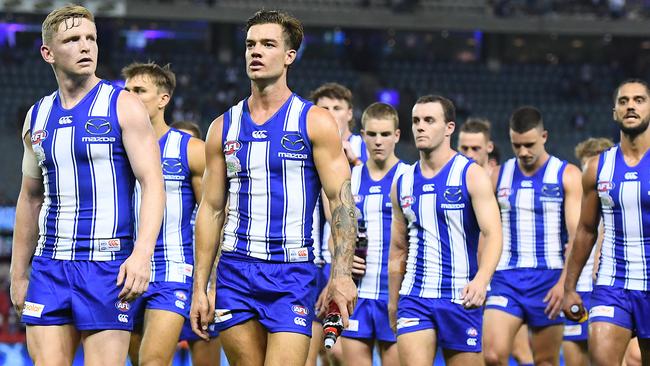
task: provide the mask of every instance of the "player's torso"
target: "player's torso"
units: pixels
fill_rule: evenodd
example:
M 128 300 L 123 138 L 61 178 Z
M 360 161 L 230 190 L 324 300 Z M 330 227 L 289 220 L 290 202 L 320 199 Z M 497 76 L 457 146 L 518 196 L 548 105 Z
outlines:
M 633 290 L 650 291 L 650 159 L 647 152 L 640 162 L 634 167 L 628 166 L 624 160 L 620 146 L 617 145 L 601 154 L 597 175 L 597 188 L 605 231 L 601 252 L 601 258 L 597 284 L 613 286 Z
M 246 100 L 229 110 L 224 116 L 223 143 L 229 190 L 229 215 L 224 231 L 224 255 L 250 259 L 278 262 L 305 262 L 313 260 L 312 245 L 312 230 L 314 209 L 320 190 L 320 181 L 314 164 L 312 147 L 307 132 L 307 113 L 312 104 L 293 94 L 270 119 L 261 124 L 256 124 L 250 117 Z
M 516 158 L 508 160 L 501 169 L 497 187 L 497 198 L 500 207 L 504 242 L 502 254 L 497 270 L 519 268 L 556 269 L 563 267 L 563 249 L 567 239 L 564 215 L 564 190 L 562 178 L 566 163 L 550 155 L 546 163 L 531 176 L 524 175 L 518 165 Z
M 448 298 L 454 300 L 458 300 L 460 291 L 473 277 L 477 269 L 477 251 L 479 230 L 466 183 L 467 170 L 472 161 L 457 153 L 433 178 L 425 178 L 421 173 L 418 161 L 398 179 L 398 198 L 408 225 L 409 247 L 406 274 L 399 294 L 433 298 Z
M 392 217 L 392 207 L 390 195 L 391 187 L 396 178 L 407 168 L 406 164 L 399 162 L 380 180 L 373 180 L 366 165 L 355 166 L 352 171 L 351 184 L 352 192 L 359 215 L 359 219 L 363 220 L 367 229 L 368 247 L 366 262 L 366 272 L 359 284 L 359 296 L 363 298 L 387 300 L 388 284 L 387 264 L 390 245 L 390 232 Z
M 133 244 L 132 236 L 133 232 L 131 195 L 135 181 L 126 152 L 122 143 L 122 134 L 117 115 L 117 99 L 121 89 L 102 80 L 72 109 L 64 109 L 56 92 L 42 99 L 33 109 L 31 124 L 32 147 L 42 170 L 45 190 L 44 202 L 39 219 L 40 237 L 36 254 L 57 259 L 80 260 L 107 260 L 124 258 L 130 254 Z

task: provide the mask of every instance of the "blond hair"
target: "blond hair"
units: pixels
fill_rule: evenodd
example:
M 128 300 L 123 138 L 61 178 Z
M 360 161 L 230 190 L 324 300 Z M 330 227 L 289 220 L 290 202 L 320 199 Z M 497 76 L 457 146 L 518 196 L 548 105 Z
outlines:
M 590 158 L 597 155 L 613 146 L 614 144 L 610 139 L 606 138 L 588 138 L 588 139 L 579 143 L 575 148 L 575 154 L 577 158 L 581 161 L 586 158 Z
M 378 102 L 373 103 L 365 109 L 362 115 L 361 122 L 362 128 L 364 128 L 368 120 L 373 119 L 381 119 L 390 120 L 393 124 L 395 130 L 399 129 L 399 122 L 398 115 L 396 111 L 391 105 L 384 103 Z
M 80 24 L 81 19 L 85 18 L 94 23 L 94 15 L 86 8 L 79 5 L 70 4 L 54 10 L 50 12 L 42 24 L 42 40 L 44 44 L 48 44 L 52 39 L 54 35 L 58 30 L 60 24 L 65 23 L 67 30 Z

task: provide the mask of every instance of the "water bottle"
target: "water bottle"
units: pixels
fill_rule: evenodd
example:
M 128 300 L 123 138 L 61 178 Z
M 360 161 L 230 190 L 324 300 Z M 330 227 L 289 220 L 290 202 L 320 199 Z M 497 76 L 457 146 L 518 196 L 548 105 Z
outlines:
M 343 330 L 343 323 L 339 308 L 332 300 L 329 305 L 327 315 L 323 321 L 324 345 L 326 349 L 331 349 L 334 345 Z
M 583 314 L 577 322 L 582 323 L 588 320 L 588 313 L 585 308 L 577 304 L 573 304 L 570 308 L 570 311 L 573 316 L 577 316 L 581 314 Z

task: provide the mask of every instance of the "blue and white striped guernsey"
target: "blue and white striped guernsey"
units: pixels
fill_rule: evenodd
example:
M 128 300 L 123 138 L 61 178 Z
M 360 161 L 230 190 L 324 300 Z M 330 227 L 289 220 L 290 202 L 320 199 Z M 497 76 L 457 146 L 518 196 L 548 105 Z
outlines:
M 196 203 L 191 180 L 192 176 L 188 162 L 187 147 L 191 138 L 189 134 L 171 128 L 159 141 L 161 156 L 161 163 L 166 196 L 166 202 L 161 229 L 156 244 L 152 258 L 151 282 L 161 281 L 186 283 L 191 282 L 194 261 L 193 254 L 193 232 L 192 217 Z M 136 183 L 136 223 L 140 208 L 140 186 Z
M 521 171 L 515 158 L 508 160 L 501 168 L 497 186 L 497 197 L 500 208 L 503 232 L 503 246 L 501 258 L 497 270 L 504 270 L 517 268 L 562 269 L 564 262 L 564 246 L 567 241 L 567 232 L 565 224 L 563 176 L 567 163 L 551 155 L 546 163 L 532 176 L 525 176 Z
M 364 140 L 363 140 L 362 136 L 356 134 L 352 134 L 348 139 L 351 145 L 353 153 L 359 158 L 362 163 L 366 163 L 368 156 L 367 147 Z
M 312 244 L 313 216 L 321 185 L 313 159 L 312 148 L 307 132 L 307 112 L 313 104 L 293 94 L 268 121 L 258 126 L 251 120 L 246 99 L 230 109 L 224 116 L 223 135 L 223 148 L 227 169 L 229 197 L 229 209 L 227 222 L 224 229 L 223 256 L 243 259 L 273 262 L 304 262 L 313 261 Z
M 44 188 L 44 200 L 39 217 L 39 238 L 35 255 L 60 260 L 89 260 L 94 261 L 123 260 L 131 254 L 133 247 L 133 206 L 132 197 L 135 180 L 123 143 L 117 113 L 117 100 L 121 89 L 105 81 L 101 81 L 74 107 L 66 110 L 61 106 L 58 91 L 45 97 L 35 104 L 32 111 L 30 130 L 33 150 L 42 169 Z
M 355 203 L 361 214 L 359 218 L 364 220 L 367 228 L 368 246 L 365 275 L 361 279 L 358 286 L 359 297 L 362 298 L 388 301 L 388 257 L 390 246 L 390 239 L 392 215 L 392 207 L 390 195 L 391 186 L 397 179 L 409 166 L 399 161 L 383 178 L 377 181 L 373 180 L 366 165 L 355 166 L 352 171 L 351 180 L 351 188 Z
M 478 240 L 480 232 L 467 188 L 466 181 L 467 169 L 474 162 L 458 153 L 431 179 L 423 177 L 418 162 L 408 168 L 397 181 L 397 194 L 403 212 L 408 224 L 409 245 L 406 272 L 399 294 L 426 298 L 444 298 L 460 304 L 461 291 L 475 275 L 478 269 L 477 256 Z
M 629 167 L 625 161 L 620 146 L 616 145 L 601 154 L 597 174 L 597 189 L 600 200 L 605 232 L 601 252 L 597 284 L 631 290 L 650 291 L 650 159 L 647 152 L 639 163 L 634 167 Z

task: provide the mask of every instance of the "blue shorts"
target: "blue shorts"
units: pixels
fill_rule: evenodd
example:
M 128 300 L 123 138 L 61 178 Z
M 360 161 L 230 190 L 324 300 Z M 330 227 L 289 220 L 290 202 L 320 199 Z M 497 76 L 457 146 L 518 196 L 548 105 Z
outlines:
M 42 326 L 72 324 L 79 330 L 123 330 L 132 331 L 136 307 L 132 303 L 122 302 L 117 298 L 123 286 L 116 286 L 116 281 L 122 260 L 114 261 L 79 261 L 57 260 L 35 256 L 33 260 L 29 286 L 27 291 L 25 305 L 22 315 L 22 321 L 28 325 L 38 325 Z
M 466 310 L 462 305 L 454 303 L 447 299 L 441 299 L 421 298 L 413 296 L 400 296 L 398 304 L 397 317 L 397 336 L 426 329 L 433 329 L 437 331 L 438 344 L 444 349 L 449 349 L 464 352 L 481 352 L 482 343 L 481 338 L 483 312 L 482 308 Z
M 197 334 L 193 332 L 190 321 L 186 319 L 184 323 L 180 334 L 179 341 L 186 341 L 190 343 L 195 341 L 202 340 Z M 211 338 L 215 338 L 219 336 L 219 332 L 217 331 L 214 323 L 208 324 L 208 333 Z
M 396 342 L 396 338 L 390 326 L 387 305 L 387 301 L 359 298 L 353 313 L 349 321 L 349 326 L 343 331 L 342 336 L 347 338 L 377 340 L 385 342 Z
M 543 300 L 549 291 L 557 282 L 561 275 L 561 270 L 557 269 L 550 270 L 544 269 L 523 268 L 498 271 L 494 273 L 490 286 L 486 303 L 486 308 L 499 310 L 520 318 L 531 327 L 538 328 L 562 324 L 565 320 L 559 316 L 553 320 L 548 318 L 544 311 L 547 305 Z
M 219 332 L 254 318 L 271 333 L 280 332 L 291 332 L 311 336 L 317 290 L 318 267 L 312 263 L 277 263 L 244 261 L 226 256 L 222 256 L 217 269 L 216 294 L 216 327 Z
M 629 290 L 608 286 L 595 286 L 591 298 L 591 306 L 589 314 L 589 322 L 608 322 L 628 329 L 635 333 L 639 339 L 650 339 L 650 291 Z
M 163 310 L 179 314 L 188 320 L 191 303 L 192 283 L 168 282 L 150 282 L 147 290 L 136 302 L 137 313 L 136 316 L 136 324 L 143 323 L 145 309 L 159 310 Z
M 564 335 L 564 341 L 575 341 L 573 342 L 588 341 L 588 323 L 587 321 L 580 323 L 573 321 L 569 320 L 565 318 Z M 578 292 L 582 299 L 585 308 L 588 312 L 590 308 L 591 292 Z

